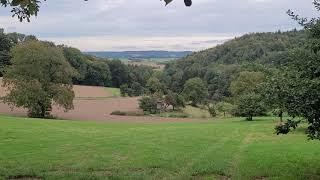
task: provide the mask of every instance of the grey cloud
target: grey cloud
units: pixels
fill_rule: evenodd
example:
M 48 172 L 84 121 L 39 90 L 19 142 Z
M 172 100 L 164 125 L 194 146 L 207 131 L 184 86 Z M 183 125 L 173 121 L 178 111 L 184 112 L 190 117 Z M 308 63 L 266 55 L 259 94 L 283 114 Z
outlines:
M 8 9 L 0 8 L 0 24 L 10 31 L 14 30 L 29 34 L 34 34 L 43 38 L 57 39 L 66 38 L 109 36 L 125 36 L 136 37 L 140 36 L 149 37 L 160 37 L 203 36 L 213 34 L 222 33 L 231 35 L 236 34 L 242 34 L 248 32 L 285 30 L 300 27 L 286 15 L 286 10 L 291 9 L 304 16 L 309 17 L 315 15 L 311 0 L 223 0 L 194 0 L 192 8 L 187 8 L 183 5 L 183 1 L 176 0 L 166 8 L 163 3 L 158 0 L 91 0 L 87 2 L 79 0 L 56 0 L 43 2 L 39 16 L 27 24 L 22 24 L 11 18 Z M 195 44 L 217 44 L 223 42 L 222 40 L 213 40 L 209 39 L 207 43 L 202 40 L 189 44 L 190 48 Z

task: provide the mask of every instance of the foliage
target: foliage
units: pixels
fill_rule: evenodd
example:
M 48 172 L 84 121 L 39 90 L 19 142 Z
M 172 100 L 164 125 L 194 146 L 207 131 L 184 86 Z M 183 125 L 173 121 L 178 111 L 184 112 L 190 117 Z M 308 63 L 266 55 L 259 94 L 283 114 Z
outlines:
M 282 134 L 288 134 L 291 130 L 292 129 L 296 129 L 299 123 L 301 123 L 301 121 L 299 121 L 289 120 L 291 119 L 287 120 L 287 122 L 278 124 L 275 128 L 276 133 L 277 135 Z
M 5 66 L 9 65 L 10 63 L 10 57 L 9 53 L 11 48 L 13 45 L 13 44 L 8 36 L 3 33 L 0 33 L 0 77 L 4 76 L 3 75 Z
M 210 117 L 216 117 L 217 115 L 215 106 L 212 104 L 208 104 L 207 106 L 209 114 L 212 116 Z
M 158 98 L 155 96 L 145 96 L 140 99 L 139 100 L 139 105 L 140 109 L 141 109 L 146 112 L 148 112 L 152 114 L 155 114 L 159 112 L 158 107 Z
M 4 101 L 18 107 L 28 108 L 29 117 L 44 117 L 48 116 L 51 110 L 52 103 L 56 104 L 62 107 L 66 110 L 73 109 L 73 103 L 74 93 L 72 89 L 72 84 L 71 80 L 74 73 L 72 68 L 64 57 L 61 49 L 51 46 L 46 43 L 38 41 L 28 41 L 15 46 L 12 50 L 12 64 L 5 73 L 4 78 L 4 84 L 9 90 L 9 94 L 4 97 Z
M 176 111 L 171 111 L 173 112 L 168 112 L 160 113 L 159 115 L 160 117 L 169 118 L 189 118 L 189 114 L 188 114 L 184 112 Z
M 110 68 L 112 79 L 112 86 L 115 87 L 119 87 L 124 84 L 127 84 L 129 79 L 129 68 L 119 60 L 110 60 L 112 61 L 108 62 Z
M 238 77 L 240 72 L 245 71 L 255 73 L 252 75 L 264 74 L 264 77 L 268 75 L 269 68 L 278 68 L 280 64 L 281 66 L 290 63 L 289 55 L 293 49 L 303 47 L 306 43 L 307 35 L 305 31 L 301 31 L 293 30 L 294 31 L 269 33 L 254 33 L 245 35 L 226 42 L 213 48 L 194 53 L 182 59 L 168 63 L 165 68 L 163 74 L 164 80 L 161 81 L 171 90 L 177 93 L 183 92 L 184 85 L 188 79 L 199 77 L 208 85 L 208 98 L 216 102 L 223 101 L 223 100 L 232 97 L 230 85 Z
M 263 85 L 263 90 L 261 94 L 263 94 L 264 101 L 273 111 L 277 116 L 279 116 L 281 123 L 283 118 L 283 113 L 286 111 L 289 106 L 287 106 L 292 97 L 290 96 L 289 91 L 289 87 L 287 79 L 284 75 L 284 72 L 278 70 L 272 74 L 268 77 L 266 82 Z
M 191 105 L 193 106 L 197 106 L 197 104 L 199 104 L 204 103 L 208 95 L 208 90 L 204 82 L 199 78 L 192 78 L 187 81 L 184 86 L 183 92 L 184 98 L 185 96 L 186 101 L 191 101 Z
M 230 87 L 232 95 L 236 97 L 244 94 L 253 93 L 257 93 L 259 85 L 261 85 L 265 80 L 265 76 L 262 72 L 258 72 L 242 71 L 239 75 L 237 79 L 231 82 L 231 86 Z
M 129 95 L 129 88 L 127 84 L 122 84 L 120 87 L 120 92 L 121 96 L 125 97 L 125 96 Z
M 28 21 L 30 21 L 30 17 L 35 15 L 36 16 L 39 10 L 41 1 L 39 0 L 2 0 L 0 1 L 1 5 L 6 7 L 8 6 L 12 7 L 11 13 L 12 11 L 13 15 L 13 16 L 17 16 L 20 21 L 22 21 L 26 19 Z
M 285 75 L 286 79 L 285 83 L 286 83 L 289 88 L 286 98 L 285 108 L 288 112 L 290 116 L 296 117 L 298 116 L 303 117 L 309 121 L 310 125 L 307 132 L 310 139 L 320 139 L 320 128 L 319 124 L 320 120 L 320 73 L 319 69 L 320 65 L 319 52 L 315 52 L 306 50 L 297 50 L 292 53 L 291 59 L 292 63 L 288 67 Z
M 164 90 L 163 84 L 161 83 L 159 79 L 155 77 L 151 77 L 147 82 L 146 87 L 147 85 L 148 91 L 152 94 L 153 94 L 157 92 L 158 92 L 162 93 Z
M 110 114 L 112 115 L 125 116 L 143 116 L 146 114 L 143 112 L 136 111 L 138 112 L 132 111 L 114 111 Z
M 4 33 L 4 30 L 0 28 L 0 77 L 2 77 L 5 69 L 6 67 L 7 66 L 11 64 L 10 61 L 11 60 L 10 51 L 12 47 L 21 42 L 27 41 L 30 40 L 35 40 L 37 39 L 33 36 L 28 36 L 23 34 L 17 33 L 7 33 L 9 34 Z
M 222 112 L 224 117 L 226 117 L 226 113 L 231 114 L 232 114 L 233 109 L 235 108 L 234 105 L 226 102 L 220 102 L 216 104 L 216 107 L 217 111 Z
M 320 18 L 313 18 L 309 21 L 305 18 L 301 18 L 290 10 L 289 9 L 288 13 L 291 17 L 304 27 L 308 35 L 308 40 L 307 45 L 303 47 L 292 52 L 290 56 L 291 63 L 287 65 L 287 70 L 285 75 L 287 83 L 289 87 L 289 92 L 290 100 L 288 97 L 286 104 L 285 104 L 289 114 L 294 117 L 297 116 L 303 117 L 309 122 L 309 126 L 307 130 L 308 137 L 311 139 L 320 139 L 320 70 L 320 61 L 319 57 L 320 51 L 320 46 L 319 42 L 320 38 Z M 317 11 L 320 11 L 320 0 L 314 0 L 313 3 Z
M 192 4 L 192 0 L 184 0 L 185 5 L 187 6 L 191 6 Z M 166 4 L 167 5 L 173 1 L 174 0 L 164 0 Z
M 249 93 L 247 94 L 241 95 L 238 99 L 236 103 L 236 115 L 239 116 L 243 116 L 247 117 L 247 120 L 251 121 L 253 120 L 253 116 L 256 116 L 265 114 L 266 108 L 265 110 L 265 105 L 263 104 L 261 96 L 257 94 L 253 93 Z
M 66 47 L 62 47 L 64 51 L 64 55 L 68 61 L 71 65 L 73 67 L 77 70 L 77 74 L 73 79 L 73 83 L 76 84 L 84 85 L 103 86 L 110 86 L 111 84 L 111 78 L 112 74 L 111 74 L 109 66 L 107 62 L 102 60 L 96 60 L 95 58 L 88 56 L 82 54 L 80 50 L 74 48 Z
M 169 91 L 165 97 L 164 99 L 164 103 L 168 106 L 172 106 L 173 110 L 178 110 L 176 109 L 184 108 L 185 106 L 185 101 L 183 96 L 178 94 L 171 91 Z

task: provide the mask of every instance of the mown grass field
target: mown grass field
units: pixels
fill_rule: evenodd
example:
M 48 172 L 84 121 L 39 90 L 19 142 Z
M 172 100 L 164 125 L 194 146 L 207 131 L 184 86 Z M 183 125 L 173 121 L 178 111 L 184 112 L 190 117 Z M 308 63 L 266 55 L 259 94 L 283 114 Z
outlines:
M 320 179 L 320 142 L 307 140 L 302 128 L 297 129 L 295 133 L 285 136 L 278 136 L 272 133 L 275 121 L 270 118 L 260 118 L 256 121 L 248 122 L 241 119 L 227 119 L 204 122 L 146 123 L 107 123 L 30 119 L 0 116 L 0 179 L 16 178 L 53 179 Z

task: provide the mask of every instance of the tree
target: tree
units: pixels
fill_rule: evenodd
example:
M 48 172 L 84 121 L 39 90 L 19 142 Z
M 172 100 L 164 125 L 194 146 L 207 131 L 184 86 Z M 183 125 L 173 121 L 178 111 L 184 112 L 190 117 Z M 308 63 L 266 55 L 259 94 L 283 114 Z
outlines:
M 147 82 L 147 87 L 150 93 L 153 94 L 157 92 L 161 92 L 162 94 L 164 87 L 163 89 L 163 85 L 158 78 L 154 77 L 151 77 Z
M 289 96 L 291 97 L 286 104 L 288 111 L 289 115 L 293 116 L 297 116 L 304 117 L 308 121 L 309 125 L 307 132 L 309 139 L 320 139 L 320 69 L 319 71 L 320 63 L 320 57 L 319 59 L 320 51 L 320 18 L 313 18 L 309 21 L 305 18 L 301 18 L 289 9 L 288 13 L 291 17 L 304 27 L 308 34 L 308 42 L 304 49 L 298 49 L 294 51 L 291 55 L 291 63 L 287 66 L 286 80 L 289 85 Z M 278 129 L 277 131 L 285 134 L 289 132 L 290 128 L 285 127 L 290 127 L 288 122 L 277 127 Z M 313 3 L 317 11 L 320 11 L 320 0 L 314 0 Z M 288 131 L 280 132 L 279 129 L 289 129 Z
M 208 85 L 209 97 L 211 99 L 215 101 L 221 101 L 222 99 L 230 94 L 229 91 L 229 84 L 228 80 L 225 76 L 225 74 L 219 73 L 218 73 L 216 69 L 212 68 L 210 68 L 206 73 L 205 77 L 204 77 Z
M 197 106 L 197 104 L 199 104 L 203 103 L 206 99 L 208 95 L 208 90 L 204 82 L 199 78 L 193 78 L 186 81 L 183 91 L 184 96 L 187 101 L 191 101 L 191 105 L 193 106 Z
M 170 106 L 171 105 L 173 109 L 174 110 L 185 107 L 185 101 L 182 95 L 180 95 L 171 91 L 168 91 L 167 95 L 165 96 L 164 101 L 167 106 Z
M 223 112 L 223 116 L 226 117 L 226 113 L 231 114 L 232 110 L 234 109 L 234 105 L 231 104 L 226 102 L 220 102 L 216 104 L 216 107 L 219 112 Z
M 264 100 L 269 107 L 273 109 L 275 113 L 279 116 L 281 123 L 283 120 L 283 114 L 286 110 L 287 112 L 288 105 L 287 107 L 288 102 L 292 97 L 288 96 L 289 94 L 289 88 L 287 79 L 282 72 L 277 71 L 268 78 L 266 82 L 263 86 L 263 92 Z
M 75 76 L 73 78 L 73 84 L 80 84 L 85 85 L 84 83 L 86 80 L 87 75 L 88 71 L 88 61 L 81 51 L 77 49 L 69 47 L 64 47 L 64 46 L 60 48 L 63 48 L 64 55 L 67 60 L 70 64 L 77 72 Z
M 110 68 L 112 79 L 112 86 L 114 87 L 118 87 L 118 88 L 123 84 L 127 84 L 129 80 L 129 68 L 119 60 L 113 60 L 108 62 Z
M 261 72 L 256 72 L 245 71 L 241 72 L 236 80 L 232 82 L 230 87 L 232 95 L 235 97 L 243 95 L 243 94 L 252 93 L 256 92 L 258 90 L 258 86 L 262 84 L 265 80 L 265 75 Z
M 7 35 L 2 32 L 0 32 L 0 77 L 2 77 L 4 72 L 5 67 L 10 64 L 10 53 L 9 55 L 10 50 L 13 45 L 12 41 L 10 39 Z
M 139 99 L 139 105 L 140 109 L 141 109 L 146 112 L 148 112 L 152 114 L 154 114 L 158 112 L 157 106 L 158 104 L 158 98 L 155 96 L 146 96 Z
M 288 67 L 285 75 L 287 84 L 289 88 L 288 89 L 285 107 L 291 117 L 303 117 L 309 122 L 309 126 L 307 132 L 309 138 L 314 139 L 320 139 L 320 79 L 319 66 L 320 68 L 320 52 L 315 52 L 312 50 L 305 49 L 301 49 L 295 51 L 291 56 L 291 63 Z
M 217 115 L 215 105 L 211 104 L 207 104 L 208 111 L 211 116 L 212 117 L 216 117 Z
M 5 7 L 10 7 L 12 8 L 11 12 L 13 13 L 13 17 L 16 16 L 17 16 L 20 21 L 27 20 L 29 23 L 31 15 L 32 16 L 37 16 L 38 13 L 40 9 L 41 0 L 2 0 L 0 1 L 0 5 L 1 5 Z M 191 6 L 192 4 L 192 0 L 184 0 L 186 6 Z M 174 0 L 164 0 L 166 4 L 166 5 L 173 1 Z M 85 0 L 83 1 L 87 1 L 89 0 Z M 42 0 L 45 1 L 47 0 Z
M 124 84 L 120 86 L 120 90 L 121 96 L 125 97 L 125 96 L 129 95 L 129 88 L 127 84 Z
M 66 60 L 61 49 L 54 46 L 51 46 L 46 43 L 38 41 L 28 41 L 19 44 L 12 49 L 12 64 L 4 74 L 4 86 L 9 89 L 9 94 L 4 97 L 4 102 L 5 102 L 18 107 L 22 107 L 28 109 L 28 115 L 31 117 L 40 117 L 38 118 L 48 117 L 52 108 L 52 104 L 56 104 L 66 110 L 69 110 L 73 108 L 73 103 L 74 93 L 72 89 L 72 83 L 73 69 Z
M 251 121 L 253 120 L 253 116 L 262 115 L 266 112 L 265 107 L 262 101 L 262 99 L 260 95 L 253 93 L 247 93 L 249 94 L 242 95 L 238 98 L 236 110 L 236 115 L 240 116 L 244 116 L 247 117 L 247 120 Z
M 98 61 L 92 61 L 88 63 L 87 72 L 86 76 L 84 80 L 83 84 L 89 85 L 100 86 L 107 86 L 111 85 L 111 73 L 108 65 L 106 62 Z

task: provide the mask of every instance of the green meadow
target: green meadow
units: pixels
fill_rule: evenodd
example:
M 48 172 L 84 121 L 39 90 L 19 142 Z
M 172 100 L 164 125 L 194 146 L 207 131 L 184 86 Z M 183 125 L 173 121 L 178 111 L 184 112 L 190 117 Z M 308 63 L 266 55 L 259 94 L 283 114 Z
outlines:
M 291 134 L 278 136 L 273 133 L 274 126 L 277 122 L 270 117 L 258 118 L 251 122 L 245 121 L 241 118 L 218 119 L 205 121 L 162 123 L 158 122 L 145 123 L 87 122 L 34 119 L 0 116 L 0 179 L 320 179 L 320 141 L 308 141 L 304 132 L 305 125 L 299 128 Z

